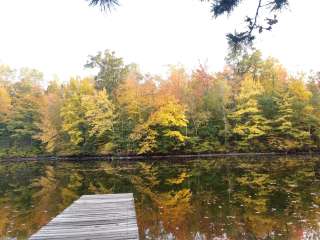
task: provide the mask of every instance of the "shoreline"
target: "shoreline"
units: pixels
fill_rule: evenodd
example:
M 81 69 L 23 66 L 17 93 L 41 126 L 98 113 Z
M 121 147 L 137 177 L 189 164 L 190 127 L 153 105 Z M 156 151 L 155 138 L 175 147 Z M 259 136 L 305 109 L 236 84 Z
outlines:
M 23 157 L 17 157 L 19 156 L 11 157 L 1 157 L 0 161 L 138 161 L 159 160 L 163 160 L 172 159 L 176 160 L 181 159 L 190 159 L 188 160 L 197 159 L 209 158 L 230 157 L 243 157 L 276 156 L 283 156 L 306 155 L 319 155 L 319 152 L 291 152 L 287 153 L 283 152 L 265 152 L 261 153 L 257 152 L 243 153 L 233 152 L 235 153 L 217 153 L 195 154 L 185 154 L 153 155 L 86 155 L 54 156 L 45 156 Z

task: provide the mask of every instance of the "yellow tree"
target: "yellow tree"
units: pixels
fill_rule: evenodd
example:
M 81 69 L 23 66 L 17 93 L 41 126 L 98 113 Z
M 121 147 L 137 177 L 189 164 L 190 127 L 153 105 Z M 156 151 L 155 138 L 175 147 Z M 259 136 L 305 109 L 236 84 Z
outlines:
M 126 79 L 120 86 L 117 93 L 116 105 L 117 109 L 117 118 L 115 124 L 115 141 L 119 149 L 125 150 L 127 152 L 131 151 L 134 147 L 132 141 L 128 137 L 135 127 L 139 124 L 146 122 L 151 113 L 155 108 L 155 101 L 157 88 L 155 82 L 153 78 L 146 77 L 142 78 L 141 74 L 135 70 L 136 71 L 131 71 Z
M 49 85 L 45 95 L 44 94 L 43 101 L 41 107 L 41 121 L 39 127 L 41 131 L 37 137 L 41 140 L 44 145 L 46 152 L 53 153 L 58 152 L 63 150 L 64 142 L 62 127 L 62 119 L 60 115 L 61 108 L 63 103 L 62 93 L 62 89 L 57 81 L 52 81 Z
M 91 79 L 85 78 L 87 79 L 71 79 L 69 83 L 66 87 L 64 101 L 60 114 L 62 119 L 62 127 L 63 131 L 67 134 L 68 138 L 69 146 L 68 146 L 70 153 L 75 153 L 86 152 L 90 151 L 92 146 L 90 142 L 89 135 L 89 127 L 85 117 L 86 112 L 86 108 L 85 103 L 87 100 L 88 96 L 94 96 L 95 91 L 93 83 Z
M 177 151 L 181 149 L 186 142 L 187 138 L 183 132 L 186 127 L 187 127 L 188 121 L 186 118 L 184 105 L 179 104 L 174 98 L 162 106 L 150 116 L 146 123 L 141 124 L 136 127 L 134 131 L 131 135 L 131 139 L 138 142 L 139 147 L 138 152 L 140 154 L 156 152 L 164 152 Z
M 68 137 L 69 146 L 68 146 L 72 153 L 92 153 L 109 151 L 112 147 L 110 143 L 112 132 L 114 113 L 114 107 L 108 97 L 106 90 L 97 91 L 94 87 L 92 79 L 86 78 L 84 79 L 72 79 L 66 89 L 64 102 L 60 112 L 62 120 L 62 128 Z
M 189 80 L 189 77 L 184 68 L 180 66 L 171 66 L 168 79 L 160 81 L 159 93 L 158 94 L 163 97 L 156 99 L 159 100 L 159 104 L 162 104 L 161 100 L 165 100 L 166 101 L 171 98 L 174 97 L 179 103 L 184 104 L 186 103 L 186 98 L 187 88 Z
M 113 146 L 111 141 L 113 132 L 114 109 L 113 105 L 109 99 L 105 89 L 97 92 L 93 96 L 87 95 L 89 96 L 84 96 L 85 112 L 85 118 L 88 124 L 88 131 L 89 137 L 93 138 L 95 142 L 95 146 L 96 146 L 99 153 L 108 153 L 112 150 Z
M 6 120 L 9 113 L 11 109 L 11 106 L 12 102 L 11 97 L 6 87 L 0 85 L 0 122 L 2 123 Z
M 12 104 L 12 100 L 6 87 L 0 85 L 0 148 L 3 149 L 7 148 L 9 145 L 8 137 L 9 137 L 8 133 L 7 124 L 8 118 L 11 110 Z

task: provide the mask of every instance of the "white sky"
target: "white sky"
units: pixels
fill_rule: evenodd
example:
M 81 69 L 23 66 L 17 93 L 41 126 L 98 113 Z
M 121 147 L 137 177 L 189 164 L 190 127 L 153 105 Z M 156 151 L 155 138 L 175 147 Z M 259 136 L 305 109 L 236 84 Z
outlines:
M 189 69 L 196 67 L 200 63 L 206 63 L 211 71 L 217 71 L 222 69 L 227 51 L 226 33 L 232 31 L 238 26 L 242 24 L 245 11 L 251 10 L 248 14 L 252 15 L 257 0 L 250 0 L 244 1 L 254 4 L 244 5 L 239 9 L 230 18 L 224 17 L 213 19 L 208 4 L 202 3 L 198 0 L 120 0 L 121 6 L 108 14 L 101 12 L 99 8 L 88 7 L 87 2 L 82 0 L 0 0 L 0 63 L 5 63 L 17 68 L 25 66 L 39 69 L 45 73 L 45 78 L 50 79 L 55 73 L 63 80 L 67 80 L 70 76 L 90 74 L 83 67 L 88 55 L 93 54 L 100 50 L 109 49 L 116 51 L 117 55 L 123 57 L 127 63 L 134 62 L 140 65 L 141 70 L 145 73 L 162 74 L 166 72 L 168 64 L 182 64 Z M 278 58 L 291 72 L 315 70 L 320 70 L 320 35 L 319 31 L 320 15 L 320 0 L 315 0 L 290 0 L 290 9 L 280 16 L 280 22 L 271 33 L 267 33 L 260 36 L 257 46 L 265 56 L 272 56 Z M 309 5 L 304 3 L 308 1 Z

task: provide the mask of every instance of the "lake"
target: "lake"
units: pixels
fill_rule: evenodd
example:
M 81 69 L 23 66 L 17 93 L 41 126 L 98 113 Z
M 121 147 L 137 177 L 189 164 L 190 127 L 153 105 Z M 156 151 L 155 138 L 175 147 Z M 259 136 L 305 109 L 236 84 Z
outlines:
M 255 158 L 234 157 L 181 161 L 160 160 L 151 162 L 126 162 L 90 161 L 82 162 L 60 161 L 30 161 L 0 162 L 0 239 L 25 239 L 34 233 L 83 194 L 116 193 L 134 192 L 140 239 L 212 239 L 216 240 L 225 239 L 320 239 L 320 156 L 264 157 Z

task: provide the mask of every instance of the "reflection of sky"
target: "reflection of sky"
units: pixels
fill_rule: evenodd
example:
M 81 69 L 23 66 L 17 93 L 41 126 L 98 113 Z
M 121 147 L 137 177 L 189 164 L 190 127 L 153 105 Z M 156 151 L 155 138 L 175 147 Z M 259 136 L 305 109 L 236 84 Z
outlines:
M 319 230 L 308 229 L 301 228 L 303 229 L 296 229 L 295 233 L 292 235 L 290 239 L 295 240 L 318 240 L 320 239 L 319 234 Z M 165 233 L 165 231 L 162 226 L 161 231 L 161 237 L 157 238 L 157 240 L 173 240 L 177 239 L 173 233 Z M 199 232 L 195 232 L 197 233 L 193 234 L 193 239 L 196 240 L 206 240 L 208 239 L 205 234 Z M 222 236 L 215 236 L 211 239 L 214 240 L 230 240 L 234 238 L 229 238 L 227 233 L 224 233 L 220 235 Z M 267 237 L 272 237 L 272 239 L 277 239 L 277 237 L 283 237 L 284 235 L 280 233 L 276 234 L 275 232 L 271 232 L 264 238 L 266 239 L 270 239 Z M 145 233 L 145 239 L 154 239 L 153 235 L 149 236 L 149 234 L 150 230 L 146 228 Z
M 244 1 L 250 4 L 239 8 L 231 18 L 224 17 L 214 20 L 209 11 L 209 4 L 202 3 L 198 0 L 120 0 L 122 5 L 109 15 L 101 13 L 98 8 L 88 8 L 86 0 L 38 0 L 18 1 L 2 0 L 0 4 L 0 27 L 1 31 L 0 54 L 0 62 L 4 62 L 17 67 L 25 66 L 34 67 L 44 71 L 48 80 L 56 72 L 64 81 L 71 75 L 78 74 L 82 75 L 90 73 L 82 70 L 88 55 L 107 48 L 114 50 L 128 62 L 137 62 L 143 71 L 157 74 L 166 72 L 168 64 L 182 63 L 191 69 L 200 62 L 208 64 L 210 70 L 215 71 L 222 69 L 227 48 L 225 34 L 241 26 L 245 14 L 250 14 L 255 11 L 256 0 Z M 320 21 L 320 1 L 312 1 L 290 0 L 290 10 L 281 15 L 280 22 L 271 33 L 264 34 L 257 44 L 267 56 L 271 55 L 281 60 L 291 71 L 312 69 L 319 70 L 320 64 L 318 60 L 320 36 L 317 25 Z
M 319 232 L 319 230 L 305 229 L 303 230 L 302 239 L 305 240 L 313 240 L 320 239 Z

